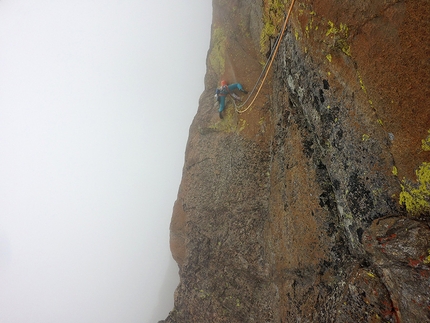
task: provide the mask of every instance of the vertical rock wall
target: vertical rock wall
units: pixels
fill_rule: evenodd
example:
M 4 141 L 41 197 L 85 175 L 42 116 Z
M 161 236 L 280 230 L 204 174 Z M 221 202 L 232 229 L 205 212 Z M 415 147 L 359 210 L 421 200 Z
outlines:
M 243 114 L 236 113 L 231 102 L 227 107 L 224 120 L 219 119 L 213 95 L 220 79 L 241 83 L 250 91 L 261 72 L 265 56 L 282 23 L 286 3 L 280 0 L 250 1 L 214 0 L 211 44 L 207 61 L 206 89 L 201 97 L 198 112 L 190 129 L 182 180 L 171 223 L 171 247 L 173 256 L 178 263 L 181 282 L 175 294 L 175 307 L 165 322 L 393 322 L 425 322 L 430 320 L 430 233 L 428 220 L 430 180 L 430 118 L 428 81 L 430 77 L 430 8 L 427 0 L 387 0 L 351 2 L 332 0 L 296 1 L 291 20 L 268 80 L 255 104 Z

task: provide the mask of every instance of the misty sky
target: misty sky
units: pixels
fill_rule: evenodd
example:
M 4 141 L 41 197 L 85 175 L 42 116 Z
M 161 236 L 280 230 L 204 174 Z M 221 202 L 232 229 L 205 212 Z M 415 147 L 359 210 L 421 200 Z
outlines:
M 205 60 L 209 44 L 212 8 L 209 0 L 156 1 L 142 0 L 0 0 L 0 323 L 154 323 L 166 317 L 173 304 L 173 293 L 177 283 L 177 266 L 172 264 L 169 246 L 169 222 L 180 181 L 189 126 L 197 109 L 199 97 L 204 87 Z

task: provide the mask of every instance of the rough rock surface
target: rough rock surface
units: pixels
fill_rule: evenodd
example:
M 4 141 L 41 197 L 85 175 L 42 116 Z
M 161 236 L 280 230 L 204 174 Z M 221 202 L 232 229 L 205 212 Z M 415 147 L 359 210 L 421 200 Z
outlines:
M 198 112 L 191 126 L 182 179 L 171 222 L 171 251 L 179 266 L 180 283 L 175 293 L 175 305 L 165 323 L 245 322 L 430 322 L 430 132 L 429 82 L 430 78 L 430 6 L 428 0 L 366 0 L 360 1 L 314 0 L 296 1 L 289 25 L 268 80 L 254 105 L 243 114 L 236 113 L 231 102 L 227 107 L 224 119 L 219 119 L 213 95 L 221 79 L 241 83 L 250 91 L 259 76 L 271 43 L 279 32 L 289 0 L 213 0 L 212 38 L 207 60 L 206 89 L 201 97 Z

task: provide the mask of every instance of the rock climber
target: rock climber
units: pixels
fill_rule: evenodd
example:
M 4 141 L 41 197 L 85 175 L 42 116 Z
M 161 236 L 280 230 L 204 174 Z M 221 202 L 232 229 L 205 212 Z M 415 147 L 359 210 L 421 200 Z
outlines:
M 249 92 L 245 91 L 240 83 L 236 83 L 228 85 L 228 84 L 225 80 L 221 80 L 221 87 L 216 89 L 216 91 L 215 98 L 216 96 L 218 103 L 219 101 L 219 115 L 222 120 L 223 117 L 222 113 L 225 107 L 225 100 L 227 95 L 231 95 L 233 99 L 241 101 L 241 98 L 236 94 L 234 92 L 236 89 L 246 94 Z

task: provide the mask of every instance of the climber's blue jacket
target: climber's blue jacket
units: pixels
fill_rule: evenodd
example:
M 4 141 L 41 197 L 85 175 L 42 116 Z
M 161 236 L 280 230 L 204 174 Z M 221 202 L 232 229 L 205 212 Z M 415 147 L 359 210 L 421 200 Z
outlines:
M 225 99 L 227 95 L 232 94 L 233 91 L 237 89 L 241 91 L 245 91 L 240 83 L 235 83 L 228 85 L 224 85 L 216 90 L 216 92 L 217 98 L 220 104 L 219 107 L 219 112 L 223 111 L 225 107 Z

